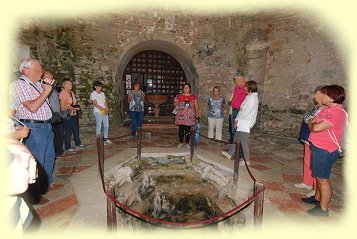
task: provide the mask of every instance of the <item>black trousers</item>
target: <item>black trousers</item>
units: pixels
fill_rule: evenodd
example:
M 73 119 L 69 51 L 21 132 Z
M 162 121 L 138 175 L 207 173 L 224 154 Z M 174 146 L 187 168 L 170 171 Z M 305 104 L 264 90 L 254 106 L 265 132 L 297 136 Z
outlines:
M 56 156 L 61 155 L 63 152 L 64 133 L 64 124 L 63 122 L 55 125 L 52 125 L 53 139 L 53 141 L 55 153 Z
M 180 125 L 179 126 L 179 139 L 180 143 L 184 143 L 183 142 L 185 136 L 185 143 L 187 143 L 188 144 L 190 140 L 190 135 L 191 137 L 190 131 L 192 126 Z

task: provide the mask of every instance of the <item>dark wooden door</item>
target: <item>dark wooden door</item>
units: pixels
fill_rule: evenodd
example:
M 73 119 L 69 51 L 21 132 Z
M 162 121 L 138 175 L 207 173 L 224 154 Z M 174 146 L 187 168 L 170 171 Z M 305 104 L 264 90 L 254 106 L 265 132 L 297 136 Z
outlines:
M 139 82 L 143 91 L 146 93 L 159 93 L 168 95 L 168 102 L 160 106 L 160 116 L 168 116 L 172 115 L 173 107 L 173 100 L 176 95 L 182 91 L 183 87 L 187 80 L 184 72 L 181 66 L 176 59 L 175 59 L 170 55 L 164 52 L 158 51 L 148 50 L 139 53 L 132 58 L 126 67 L 125 70 L 124 78 L 126 90 L 126 94 L 133 89 L 135 83 Z M 146 103 L 145 106 L 145 113 L 148 115 L 154 115 L 154 108 L 152 104 Z

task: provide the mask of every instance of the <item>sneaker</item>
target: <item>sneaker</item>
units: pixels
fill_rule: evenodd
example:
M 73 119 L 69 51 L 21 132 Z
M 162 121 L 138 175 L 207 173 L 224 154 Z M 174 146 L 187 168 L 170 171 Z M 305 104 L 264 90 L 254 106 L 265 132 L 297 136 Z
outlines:
M 319 201 L 314 197 L 316 196 L 310 196 L 312 197 L 305 198 L 301 198 L 301 202 L 308 204 L 317 205 L 321 204 L 320 203 L 320 201 Z
M 81 145 L 76 146 L 76 148 L 80 149 L 84 149 L 85 147 L 85 146 L 81 144 Z
M 231 159 L 232 156 L 228 154 L 229 153 L 225 151 L 221 151 L 221 154 L 227 158 L 227 159 Z
M 307 213 L 308 214 L 312 216 L 327 217 L 329 216 L 329 212 L 328 208 L 327 210 L 321 210 L 323 209 L 319 206 L 321 205 L 318 205 L 316 206 L 312 209 L 306 211 Z
M 64 153 L 64 152 L 60 154 L 58 154 L 54 157 L 59 158 L 63 158 L 65 156 Z
M 112 144 L 112 141 L 108 140 L 105 140 L 104 143 L 104 145 L 108 145 Z
M 305 194 L 307 197 L 310 197 L 315 195 L 315 190 L 310 191 L 309 193 Z
M 66 151 L 70 153 L 74 153 L 75 151 L 75 150 L 71 148 L 66 150 Z
M 297 188 L 303 189 L 307 189 L 309 190 L 313 189 L 313 186 L 304 184 L 305 183 L 298 183 L 300 184 L 295 184 L 293 185 Z
M 243 159 L 242 161 L 240 161 L 239 165 L 244 166 L 245 166 L 245 163 Z M 249 166 L 250 165 L 250 161 L 247 161 L 247 165 Z
M 178 148 L 182 148 L 183 147 L 183 143 L 179 143 L 177 146 Z
M 190 149 L 190 145 L 189 144 L 185 144 L 185 147 L 189 149 Z

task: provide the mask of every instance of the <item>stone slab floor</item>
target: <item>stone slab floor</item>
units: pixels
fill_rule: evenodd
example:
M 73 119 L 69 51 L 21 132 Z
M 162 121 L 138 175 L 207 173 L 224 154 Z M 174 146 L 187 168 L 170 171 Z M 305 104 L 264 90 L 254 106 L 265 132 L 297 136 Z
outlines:
M 254 177 L 265 182 L 266 187 L 263 225 L 279 223 L 279 220 L 300 221 L 313 221 L 324 223 L 343 219 L 344 209 L 345 188 L 343 167 L 344 159 L 339 159 L 333 170 L 331 180 L 333 185 L 334 193 L 330 206 L 330 216 L 326 218 L 315 218 L 307 215 L 305 211 L 313 206 L 300 203 L 300 199 L 309 190 L 294 188 L 294 184 L 302 181 L 303 146 L 296 139 L 271 136 L 253 131 L 250 139 L 252 163 L 250 167 Z M 82 142 L 86 148 L 75 153 L 56 159 L 54 171 L 54 183 L 64 185 L 43 195 L 51 201 L 43 205 L 32 205 L 33 209 L 38 218 L 32 226 L 33 232 L 50 231 L 59 232 L 64 230 L 68 231 L 75 227 L 73 222 L 79 220 L 88 226 L 93 226 L 104 229 L 106 228 L 105 207 L 100 206 L 91 208 L 87 213 L 83 206 L 91 201 L 98 200 L 105 202 L 105 196 L 101 188 L 97 168 L 97 156 L 95 132 L 94 128 L 81 128 L 80 135 Z M 158 147 L 175 148 L 178 142 L 177 129 L 171 127 L 164 129 L 150 127 L 144 128 L 143 139 L 143 148 Z M 130 148 L 135 155 L 136 142 L 130 141 L 130 136 L 124 137 L 120 136 L 130 133 L 130 128 L 125 126 L 115 127 L 110 128 L 110 138 L 114 143 L 105 147 L 105 159 Z M 218 158 L 233 168 L 233 161 L 224 158 L 220 153 L 222 149 L 227 149 L 227 145 L 209 141 L 201 137 L 198 148 L 206 153 Z M 89 172 L 93 177 L 93 186 L 88 185 L 86 181 L 82 182 L 80 177 L 75 177 L 83 172 Z M 88 194 L 77 195 L 78 188 L 89 187 Z M 200 133 L 208 135 L 204 128 Z M 102 214 L 100 218 L 97 213 Z M 242 171 L 244 166 L 240 166 Z

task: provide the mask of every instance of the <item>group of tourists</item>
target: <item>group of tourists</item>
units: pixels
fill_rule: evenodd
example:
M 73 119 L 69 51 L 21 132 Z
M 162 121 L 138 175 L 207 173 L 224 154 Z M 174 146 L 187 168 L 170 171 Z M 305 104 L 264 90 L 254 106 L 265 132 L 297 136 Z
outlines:
M 39 61 L 35 59 L 24 59 L 20 66 L 21 76 L 11 86 L 10 117 L 14 120 L 9 128 L 9 139 L 7 147 L 12 168 L 22 175 L 22 184 L 12 186 L 18 189 L 9 192 L 14 198 L 13 202 L 19 209 L 27 204 L 17 195 L 22 194 L 33 204 L 41 204 L 50 201 L 42 196 L 56 188 L 52 178 L 52 173 L 56 157 L 60 157 L 65 153 L 72 153 L 85 147 L 81 142 L 80 138 L 78 117 L 81 110 L 78 99 L 73 91 L 73 81 L 69 78 L 63 78 L 59 87 L 50 71 L 44 69 Z M 327 85 L 316 88 L 314 97 L 316 104 L 312 111 L 305 116 L 301 129 L 300 139 L 304 144 L 304 171 L 303 182 L 294 185 L 299 188 L 314 189 L 300 200 L 304 203 L 316 205 L 306 213 L 315 216 L 328 216 L 328 206 L 332 196 L 332 189 L 330 179 L 331 170 L 334 164 L 340 156 L 344 131 L 347 118 L 347 113 L 342 104 L 346 97 L 344 88 L 337 85 Z M 219 86 L 214 86 L 212 93 L 207 102 L 208 112 L 208 138 L 222 139 L 222 133 L 225 111 L 230 105 L 229 120 L 229 150 L 220 152 L 230 160 L 235 153 L 235 142 L 240 141 L 243 155 L 246 163 L 250 166 L 249 140 L 250 132 L 256 121 L 259 106 L 258 85 L 254 80 L 246 81 L 245 75 L 238 71 L 233 78 L 235 84 L 232 96 L 228 103 L 221 94 Z M 176 96 L 173 103 L 176 115 L 175 122 L 178 127 L 178 147 L 189 147 L 191 127 L 195 125 L 200 115 L 198 97 L 193 94 L 190 83 L 185 83 L 181 93 Z M 99 136 L 104 128 L 104 145 L 113 143 L 108 139 L 109 129 L 109 116 L 110 111 L 106 97 L 102 91 L 103 85 L 100 81 L 94 81 L 93 90 L 89 97 L 93 105 L 93 113 L 96 124 L 96 135 Z M 129 112 L 132 122 L 132 139 L 135 140 L 137 127 L 142 127 L 144 112 L 145 94 L 140 88 L 140 84 L 135 82 L 133 90 L 128 93 Z M 23 222 L 31 219 L 31 212 L 27 210 L 25 214 Z M 75 149 L 70 145 L 73 134 Z M 20 223 L 24 228 L 28 223 Z M 239 164 L 245 164 L 243 160 Z
M 332 196 L 332 187 L 329 179 L 333 165 L 340 156 L 341 151 L 342 139 L 345 127 L 347 114 L 342 104 L 345 99 L 345 92 L 344 88 L 338 85 L 327 85 L 316 88 L 314 97 L 316 104 L 312 111 L 305 116 L 302 126 L 300 139 L 304 144 L 304 174 L 302 183 L 295 184 L 295 187 L 309 189 L 313 189 L 311 192 L 307 193 L 307 197 L 300 200 L 304 203 L 316 205 L 313 209 L 307 210 L 308 214 L 316 216 L 328 216 L 328 205 Z M 230 143 L 228 151 L 221 151 L 222 154 L 230 160 L 235 153 L 236 147 L 234 143 L 240 141 L 243 155 L 247 165 L 250 165 L 250 156 L 248 143 L 250 132 L 256 121 L 259 103 L 258 92 L 258 84 L 254 81 L 246 81 L 245 77 L 241 72 L 237 72 L 233 78 L 235 85 L 233 93 L 228 105 L 230 105 L 229 124 Z M 199 106 L 197 96 L 191 92 L 191 85 L 188 83 L 184 83 L 183 92 L 177 95 L 174 99 L 174 105 L 176 114 L 175 123 L 178 127 L 179 148 L 184 146 L 189 148 L 189 144 L 191 127 L 195 125 L 196 121 L 199 117 Z M 211 95 L 208 100 L 208 137 L 213 139 L 215 130 L 215 139 L 222 140 L 222 132 L 224 117 L 224 112 L 227 107 L 224 97 L 220 95 L 220 86 L 215 86 Z M 135 85 L 135 89 L 129 94 L 130 108 L 130 114 L 133 121 L 132 127 L 133 137 L 135 137 L 135 130 L 137 125 L 141 126 L 142 119 L 144 114 L 144 93 L 139 90 L 140 85 Z M 240 165 L 246 164 L 241 159 Z M 138 119 L 139 125 L 136 122 Z
M 19 68 L 21 74 L 19 78 L 10 85 L 10 112 L 7 126 L 8 138 L 5 146 L 9 154 L 9 167 L 8 171 L 12 189 L 8 191 L 9 201 L 14 209 L 10 212 L 17 215 L 15 228 L 22 230 L 27 228 L 32 218 L 31 212 L 28 208 L 27 204 L 44 204 L 50 201 L 42 195 L 63 186 L 53 183 L 52 174 L 56 158 L 61 157 L 65 153 L 71 154 L 86 147 L 81 143 L 79 132 L 79 123 L 78 116 L 81 108 L 75 94 L 72 89 L 73 84 L 71 78 L 63 78 L 60 87 L 49 70 L 44 69 L 38 60 L 29 58 L 22 61 Z M 112 144 L 108 139 L 108 117 L 109 111 L 108 104 L 102 89 L 103 84 L 96 80 L 93 85 L 93 91 L 89 97 L 93 105 L 93 112 L 96 122 L 96 135 L 101 134 L 101 125 L 104 124 L 104 144 Z M 70 145 L 73 134 L 75 149 Z

